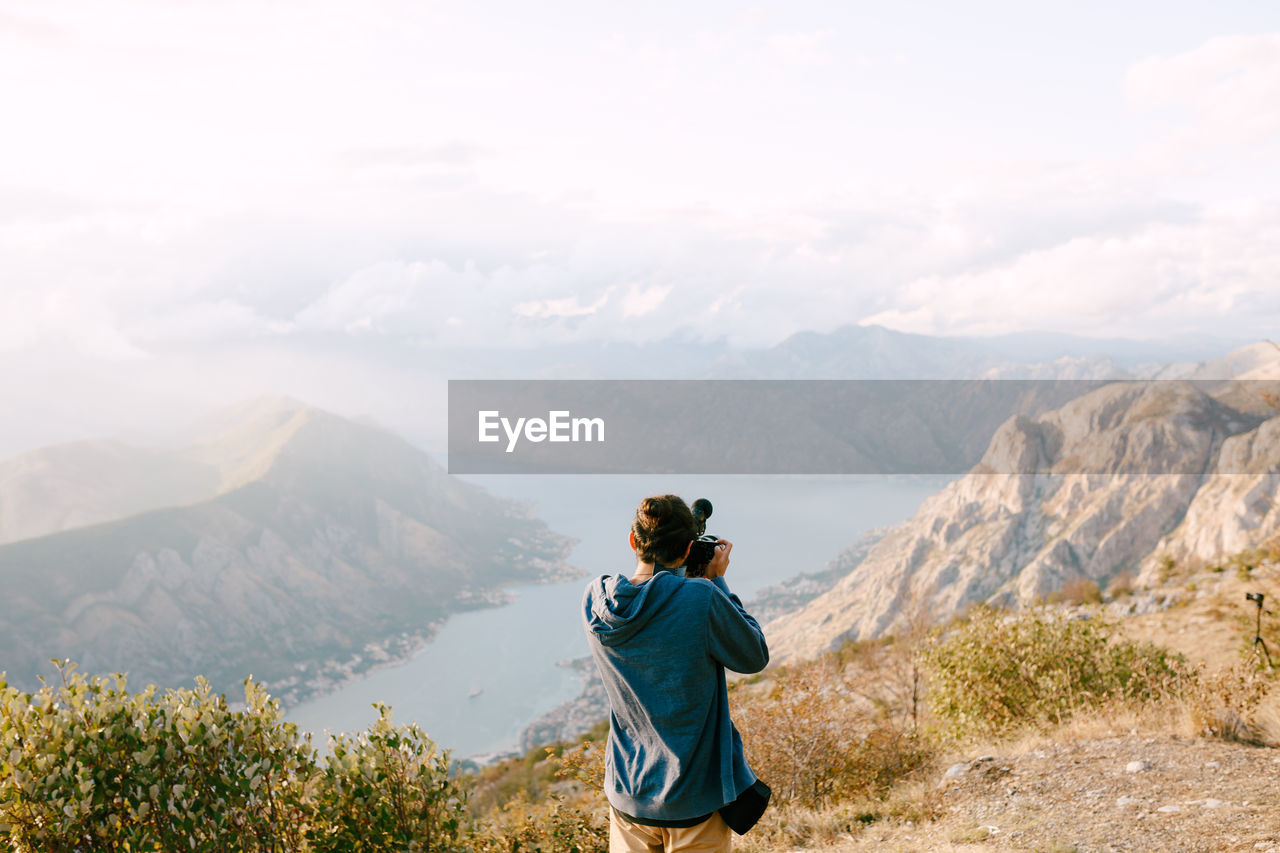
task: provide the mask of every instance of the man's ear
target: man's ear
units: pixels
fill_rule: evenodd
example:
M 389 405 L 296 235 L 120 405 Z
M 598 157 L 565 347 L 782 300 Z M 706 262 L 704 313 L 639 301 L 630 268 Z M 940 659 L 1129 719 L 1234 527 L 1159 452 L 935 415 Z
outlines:
M 628 534 L 628 543 L 630 547 L 633 551 L 637 551 L 637 547 L 635 537 L 634 530 L 630 530 Z

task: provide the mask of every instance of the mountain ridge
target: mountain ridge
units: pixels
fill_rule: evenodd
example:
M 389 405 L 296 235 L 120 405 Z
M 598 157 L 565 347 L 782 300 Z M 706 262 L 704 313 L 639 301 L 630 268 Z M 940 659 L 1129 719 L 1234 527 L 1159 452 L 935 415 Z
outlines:
M 33 684 L 37 674 L 51 674 L 47 659 L 71 657 L 98 671 L 128 670 L 137 678 L 169 685 L 204 672 L 221 690 L 235 685 L 250 671 L 291 702 L 308 693 L 308 684 L 353 657 L 367 657 L 368 648 L 398 637 L 402 645 L 424 637 L 449 613 L 499 600 L 501 584 L 544 581 L 566 576 L 569 542 L 529 516 L 525 508 L 450 477 L 428 455 L 388 432 L 304 406 L 264 427 L 272 452 L 255 460 L 257 476 L 204 500 L 183 506 L 156 508 L 122 518 L 0 545 L 0 575 L 9 593 L 0 603 L 0 649 L 13 684 Z

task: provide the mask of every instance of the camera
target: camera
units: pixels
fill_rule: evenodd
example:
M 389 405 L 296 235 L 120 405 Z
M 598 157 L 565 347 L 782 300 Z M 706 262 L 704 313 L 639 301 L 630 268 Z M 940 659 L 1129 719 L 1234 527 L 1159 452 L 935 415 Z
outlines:
M 1266 594 L 1254 592 L 1246 592 L 1246 600 L 1255 602 L 1260 608 L 1262 605 Z
M 692 544 L 685 565 L 685 576 L 692 578 L 705 577 L 708 566 L 714 556 L 718 537 L 705 532 L 707 519 L 712 515 L 713 507 L 709 500 L 701 498 L 694 502 L 691 508 L 693 515 L 697 536 Z

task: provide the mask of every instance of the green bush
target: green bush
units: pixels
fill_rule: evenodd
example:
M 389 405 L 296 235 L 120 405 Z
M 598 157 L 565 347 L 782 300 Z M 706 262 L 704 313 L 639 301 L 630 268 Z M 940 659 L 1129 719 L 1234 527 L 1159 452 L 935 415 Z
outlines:
M 400 729 L 392 724 L 390 708 L 377 703 L 379 718 L 368 731 L 355 735 L 336 735 L 330 740 L 331 752 L 321 776 L 315 803 L 317 818 L 307 836 L 316 851 L 385 851 L 450 849 L 457 841 L 465 807 L 461 791 L 449 776 L 448 752 L 439 752 L 435 744 L 414 724 Z
M 1038 611 L 1016 616 L 992 609 L 980 610 L 961 626 L 941 636 L 923 650 L 921 659 L 929 680 L 929 708 L 951 737 L 1002 735 L 1020 726 L 1058 724 L 1079 710 L 1113 699 L 1148 700 L 1176 694 L 1195 678 L 1182 657 L 1148 643 L 1140 644 L 1111 637 L 1109 627 L 1095 620 L 1068 619 Z
M 448 758 L 416 726 L 394 727 L 387 707 L 379 705 L 380 719 L 364 734 L 332 738 L 330 757 L 323 761 L 258 684 L 245 682 L 245 709 L 236 711 L 201 678 L 194 689 L 128 691 L 124 677 L 86 679 L 65 663 L 60 682 L 28 695 L 0 681 L 0 839 L 16 853 L 71 853 L 75 851 L 363 851 L 458 850 L 465 807 L 461 790 L 450 777 Z
M 210 851 L 302 849 L 301 829 L 310 813 L 306 792 L 316 780 L 315 754 L 307 741 L 299 741 L 294 725 L 282 723 L 279 709 L 256 684 L 246 682 L 245 711 L 232 712 L 223 696 L 212 694 L 207 681 L 198 679 L 196 689 L 172 690 L 158 696 L 155 686 L 130 695 L 123 677 L 86 679 L 65 664 L 62 683 L 28 695 L 0 682 L 0 832 L 14 850 L 52 852 L 101 849 Z

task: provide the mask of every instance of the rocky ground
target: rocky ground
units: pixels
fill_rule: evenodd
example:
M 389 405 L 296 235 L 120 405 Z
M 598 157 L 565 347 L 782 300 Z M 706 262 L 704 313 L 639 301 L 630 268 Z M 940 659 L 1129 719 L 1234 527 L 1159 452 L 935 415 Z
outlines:
M 1280 851 L 1280 750 L 1198 738 L 1117 734 L 976 756 L 941 771 L 927 796 L 936 819 L 920 823 L 876 822 L 834 844 L 812 848 L 839 853 L 874 849 L 900 851 L 1003 850 L 1077 851 Z

